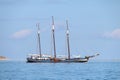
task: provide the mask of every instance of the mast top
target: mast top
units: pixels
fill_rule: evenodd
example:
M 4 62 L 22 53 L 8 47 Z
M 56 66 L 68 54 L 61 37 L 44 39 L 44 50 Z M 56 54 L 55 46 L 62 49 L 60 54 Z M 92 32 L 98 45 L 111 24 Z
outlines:
M 67 30 L 66 34 L 67 33 L 68 36 L 69 32 L 68 24 L 68 20 L 66 20 Z
M 40 30 L 39 23 L 38 24 L 37 22 L 36 27 L 38 27 L 38 34 L 40 34 Z
M 54 17 L 52 15 L 52 30 L 54 30 L 55 29 L 54 24 Z

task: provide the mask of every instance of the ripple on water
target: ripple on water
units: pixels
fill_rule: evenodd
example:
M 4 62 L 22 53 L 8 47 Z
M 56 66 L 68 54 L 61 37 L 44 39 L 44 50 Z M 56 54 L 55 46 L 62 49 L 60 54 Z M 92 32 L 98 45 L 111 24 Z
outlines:
M 42 64 L 40 63 L 30 64 L 23 62 L 14 62 L 10 61 L 12 62 L 0 62 L 0 80 L 120 80 L 120 63 L 118 62 L 113 62 L 115 63 L 109 62 L 101 62 L 95 63 L 97 62 L 81 63 L 56 63 L 58 64 L 50 63 Z

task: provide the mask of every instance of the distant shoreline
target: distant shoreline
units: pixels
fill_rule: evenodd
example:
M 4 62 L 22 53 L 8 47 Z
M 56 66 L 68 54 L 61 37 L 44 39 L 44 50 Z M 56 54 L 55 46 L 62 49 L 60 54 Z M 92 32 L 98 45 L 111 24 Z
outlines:
M 0 60 L 8 60 L 6 57 L 2 56 L 0 56 Z

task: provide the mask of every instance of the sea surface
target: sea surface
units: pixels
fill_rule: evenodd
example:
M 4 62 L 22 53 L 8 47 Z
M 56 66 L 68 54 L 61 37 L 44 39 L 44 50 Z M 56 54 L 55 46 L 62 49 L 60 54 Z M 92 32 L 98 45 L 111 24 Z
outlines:
M 120 62 L 96 62 L 80 63 L 27 63 L 23 61 L 0 61 L 0 80 L 120 80 Z

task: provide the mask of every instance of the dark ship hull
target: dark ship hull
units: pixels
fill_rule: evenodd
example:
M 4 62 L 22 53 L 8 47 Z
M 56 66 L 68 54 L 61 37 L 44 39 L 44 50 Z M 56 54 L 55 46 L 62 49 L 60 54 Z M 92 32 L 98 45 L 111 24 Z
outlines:
M 27 63 L 50 63 L 52 61 L 50 59 L 44 60 L 39 59 L 35 59 L 27 58 Z
M 80 58 L 78 59 L 72 58 L 74 59 L 67 59 L 63 60 L 59 59 L 57 60 L 53 60 L 54 63 L 81 63 L 88 62 L 88 59 L 84 58 Z
M 30 63 L 81 63 L 88 62 L 89 58 L 73 58 L 69 59 L 63 58 L 47 58 L 49 57 L 45 58 L 34 58 L 30 57 L 32 58 L 27 58 L 27 62 Z

